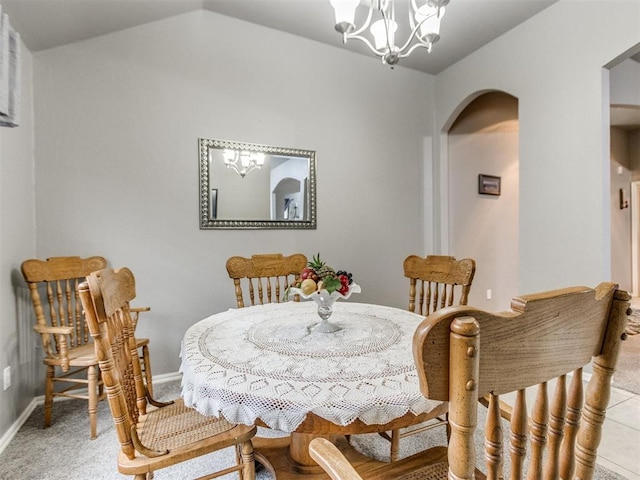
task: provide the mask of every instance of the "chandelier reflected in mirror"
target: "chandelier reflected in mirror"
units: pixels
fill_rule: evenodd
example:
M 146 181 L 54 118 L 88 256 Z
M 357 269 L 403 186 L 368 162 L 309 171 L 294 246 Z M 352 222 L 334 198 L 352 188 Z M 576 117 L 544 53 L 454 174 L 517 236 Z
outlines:
M 449 0 L 407 0 L 408 22 L 411 32 L 407 40 L 401 45 L 397 45 L 395 37 L 398 27 L 396 19 L 395 4 L 394 0 L 347 0 L 329 0 L 335 11 L 336 22 L 335 29 L 342 34 L 344 44 L 350 39 L 357 39 L 363 42 L 373 53 L 381 58 L 383 63 L 393 68 L 401 58 L 405 58 L 418 48 L 426 48 L 430 53 L 434 43 L 440 39 L 440 23 Z M 367 18 L 360 27 L 356 27 L 355 20 L 357 10 L 361 3 L 369 3 Z M 368 27 L 374 42 L 362 35 Z
M 243 178 L 249 173 L 255 169 L 259 169 L 264 165 L 265 159 L 264 153 L 258 152 L 251 152 L 242 150 L 225 149 L 223 152 L 223 160 L 226 167 L 233 170 Z

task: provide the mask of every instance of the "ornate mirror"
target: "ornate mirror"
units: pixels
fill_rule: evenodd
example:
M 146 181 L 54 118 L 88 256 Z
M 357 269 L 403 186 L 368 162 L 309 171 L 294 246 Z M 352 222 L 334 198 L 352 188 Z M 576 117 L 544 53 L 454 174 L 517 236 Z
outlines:
M 316 180 L 315 151 L 200 138 L 199 143 L 200 202 L 200 229 L 316 229 Z

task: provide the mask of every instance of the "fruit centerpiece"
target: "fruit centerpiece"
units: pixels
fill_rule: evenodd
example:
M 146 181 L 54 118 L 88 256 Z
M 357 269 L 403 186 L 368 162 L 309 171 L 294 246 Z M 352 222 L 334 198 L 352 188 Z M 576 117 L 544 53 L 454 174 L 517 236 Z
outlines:
M 338 326 L 327 321 L 331 315 L 333 304 L 338 298 L 347 299 L 354 293 L 360 293 L 360 286 L 353 282 L 352 274 L 344 270 L 335 270 L 320 259 L 319 252 L 308 264 L 301 273 L 299 282 L 287 289 L 285 293 L 285 301 L 291 293 L 299 295 L 304 299 L 313 299 L 317 305 L 317 311 L 322 321 L 313 330 L 324 333 L 331 333 L 342 329 Z

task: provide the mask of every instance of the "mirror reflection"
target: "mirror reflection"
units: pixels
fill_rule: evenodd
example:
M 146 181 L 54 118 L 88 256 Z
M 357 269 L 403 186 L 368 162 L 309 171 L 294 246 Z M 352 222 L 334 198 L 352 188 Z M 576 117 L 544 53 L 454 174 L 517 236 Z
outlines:
M 313 151 L 220 140 L 199 139 L 200 181 L 200 213 L 202 229 L 215 228 L 316 228 L 315 183 L 315 152 Z

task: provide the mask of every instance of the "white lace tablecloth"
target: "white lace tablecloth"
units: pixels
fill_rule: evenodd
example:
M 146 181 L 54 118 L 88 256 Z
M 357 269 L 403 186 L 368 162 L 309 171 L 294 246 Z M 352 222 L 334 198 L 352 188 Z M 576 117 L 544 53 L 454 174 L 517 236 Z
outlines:
M 258 417 L 272 429 L 294 432 L 310 412 L 344 427 L 358 418 L 366 424 L 385 424 L 409 412 L 416 414 L 429 412 L 441 402 L 428 400 L 420 394 L 412 353 L 412 340 L 415 329 L 423 317 L 404 310 L 384 306 L 336 301 L 330 321 L 344 328 L 336 333 L 315 333 L 312 328 L 319 320 L 314 302 L 289 302 L 230 310 L 207 318 L 190 327 L 184 337 L 181 351 L 182 393 L 185 403 L 206 415 L 222 416 L 234 423 L 254 424 Z

